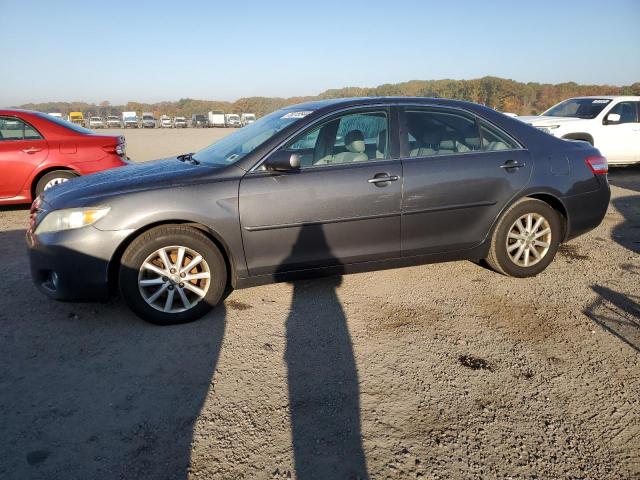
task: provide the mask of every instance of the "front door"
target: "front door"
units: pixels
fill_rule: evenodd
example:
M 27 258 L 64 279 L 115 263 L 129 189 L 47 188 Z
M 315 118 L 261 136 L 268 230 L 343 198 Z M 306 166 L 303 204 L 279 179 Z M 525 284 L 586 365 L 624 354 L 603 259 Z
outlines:
M 632 101 L 625 101 L 616 104 L 607 112 L 601 125 L 598 126 L 599 133 L 596 137 L 594 146 L 599 149 L 604 156 L 612 163 L 632 163 L 640 160 L 640 121 L 638 109 L 640 102 Z M 609 122 L 606 117 L 610 114 L 616 114 L 620 116 L 619 122 Z
M 303 157 L 301 168 L 295 171 L 275 172 L 260 168 L 247 174 L 240 183 L 239 205 L 243 242 L 247 264 L 252 276 L 377 260 L 400 256 L 400 211 L 402 176 L 401 163 L 391 155 L 389 119 L 392 109 L 384 108 L 349 111 L 325 120 L 307 129 L 282 148 Z
M 0 121 L 0 198 L 11 198 L 17 196 L 25 188 L 25 183 L 35 168 L 46 159 L 48 152 L 48 144 L 37 131 L 30 125 L 15 117 L 1 116 Z
M 464 112 L 440 108 L 406 108 L 402 130 L 404 187 L 402 210 L 402 256 L 450 252 L 474 247 L 484 240 L 493 222 L 508 201 L 526 185 L 531 173 L 530 155 L 506 134 Z

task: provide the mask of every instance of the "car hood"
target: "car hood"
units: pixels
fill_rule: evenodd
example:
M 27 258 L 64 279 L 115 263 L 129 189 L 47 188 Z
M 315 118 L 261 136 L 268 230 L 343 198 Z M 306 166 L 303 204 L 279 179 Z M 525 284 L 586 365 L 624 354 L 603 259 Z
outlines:
M 521 121 L 529 124 L 535 126 L 539 126 L 562 125 L 572 123 L 580 121 L 584 121 L 584 119 L 577 118 L 571 117 L 563 117 L 541 116 L 518 116 L 517 119 Z
M 172 157 L 165 159 L 136 164 L 132 164 L 77 178 L 54 187 L 42 193 L 42 200 L 53 209 L 88 206 L 95 205 L 112 197 L 123 194 L 138 191 L 160 188 L 164 188 L 185 183 L 212 171 L 213 167 L 189 164 Z

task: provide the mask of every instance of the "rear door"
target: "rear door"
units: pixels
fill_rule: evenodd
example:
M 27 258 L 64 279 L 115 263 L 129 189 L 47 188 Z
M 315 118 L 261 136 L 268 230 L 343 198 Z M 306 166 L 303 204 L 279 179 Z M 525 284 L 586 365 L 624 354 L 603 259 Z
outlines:
M 475 247 L 484 239 L 497 216 L 510 199 L 527 184 L 531 173 L 530 154 L 508 135 L 491 125 L 484 123 L 468 112 L 459 109 L 406 107 L 401 118 L 401 136 L 404 189 L 402 207 L 402 256 L 449 252 Z
M 48 147 L 47 143 L 38 131 L 28 123 L 16 117 L 8 116 L 0 116 L 0 198 L 9 198 L 17 196 L 24 188 L 27 180 L 35 168 L 47 158 L 48 152 Z
M 400 256 L 400 210 L 402 179 L 401 165 L 393 151 L 393 144 L 397 153 L 397 134 L 393 143 L 389 141 L 391 130 L 389 125 L 398 125 L 392 119 L 395 109 L 384 107 L 380 108 L 350 110 L 321 121 L 303 132 L 282 148 L 303 155 L 300 170 L 282 173 L 259 170 L 248 173 L 240 183 L 239 205 L 244 249 L 251 276 L 369 261 Z

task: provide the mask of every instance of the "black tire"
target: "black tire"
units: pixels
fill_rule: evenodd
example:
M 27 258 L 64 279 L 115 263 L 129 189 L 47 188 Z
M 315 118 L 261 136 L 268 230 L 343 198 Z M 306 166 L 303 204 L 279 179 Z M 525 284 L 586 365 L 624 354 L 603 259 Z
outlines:
M 207 313 L 222 300 L 227 284 L 227 269 L 223 256 L 217 247 L 205 234 L 194 228 L 178 225 L 166 225 L 153 228 L 136 238 L 125 251 L 121 260 L 119 274 L 119 285 L 121 294 L 127 304 L 139 317 L 148 322 L 158 325 L 168 325 L 185 323 L 197 320 Z M 159 310 L 150 305 L 143 297 L 138 284 L 140 268 L 147 258 L 159 249 L 171 246 L 183 246 L 196 252 L 204 259 L 209 268 L 210 280 L 206 294 L 199 302 L 192 307 L 182 312 L 168 313 Z
M 503 214 L 495 228 L 492 237 L 489 253 L 485 260 L 494 271 L 510 276 L 520 278 L 535 276 L 540 273 L 551 263 L 559 247 L 562 229 L 560 216 L 551 206 L 544 202 L 536 199 L 525 198 L 516 202 Z M 509 232 L 517 220 L 530 213 L 544 217 L 548 223 L 551 235 L 548 249 L 537 263 L 527 266 L 518 265 L 510 256 L 507 250 L 507 245 Z M 520 240 L 510 240 L 514 243 Z
M 50 182 L 56 180 L 67 181 L 79 175 L 71 171 L 67 170 L 56 170 L 46 174 L 39 179 L 36 185 L 34 192 L 36 197 L 42 193 L 45 189 L 46 185 Z

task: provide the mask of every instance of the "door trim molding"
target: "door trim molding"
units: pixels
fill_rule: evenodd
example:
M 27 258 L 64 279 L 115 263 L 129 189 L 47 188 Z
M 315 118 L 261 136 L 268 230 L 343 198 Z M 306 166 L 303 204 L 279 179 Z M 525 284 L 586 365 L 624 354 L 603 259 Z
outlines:
M 412 210 L 402 211 L 403 215 L 411 215 L 415 214 L 436 212 L 441 211 L 461 209 L 477 207 L 493 206 L 498 202 L 493 201 L 491 202 L 476 202 L 472 203 L 458 204 L 427 208 Z
M 392 213 L 387 213 L 363 216 L 350 217 L 327 220 L 308 221 L 282 224 L 251 226 L 244 226 L 243 228 L 247 231 L 252 232 L 269 230 L 299 227 L 321 225 L 347 222 L 360 221 L 383 218 L 387 218 L 401 215 L 401 212 L 390 212 Z

